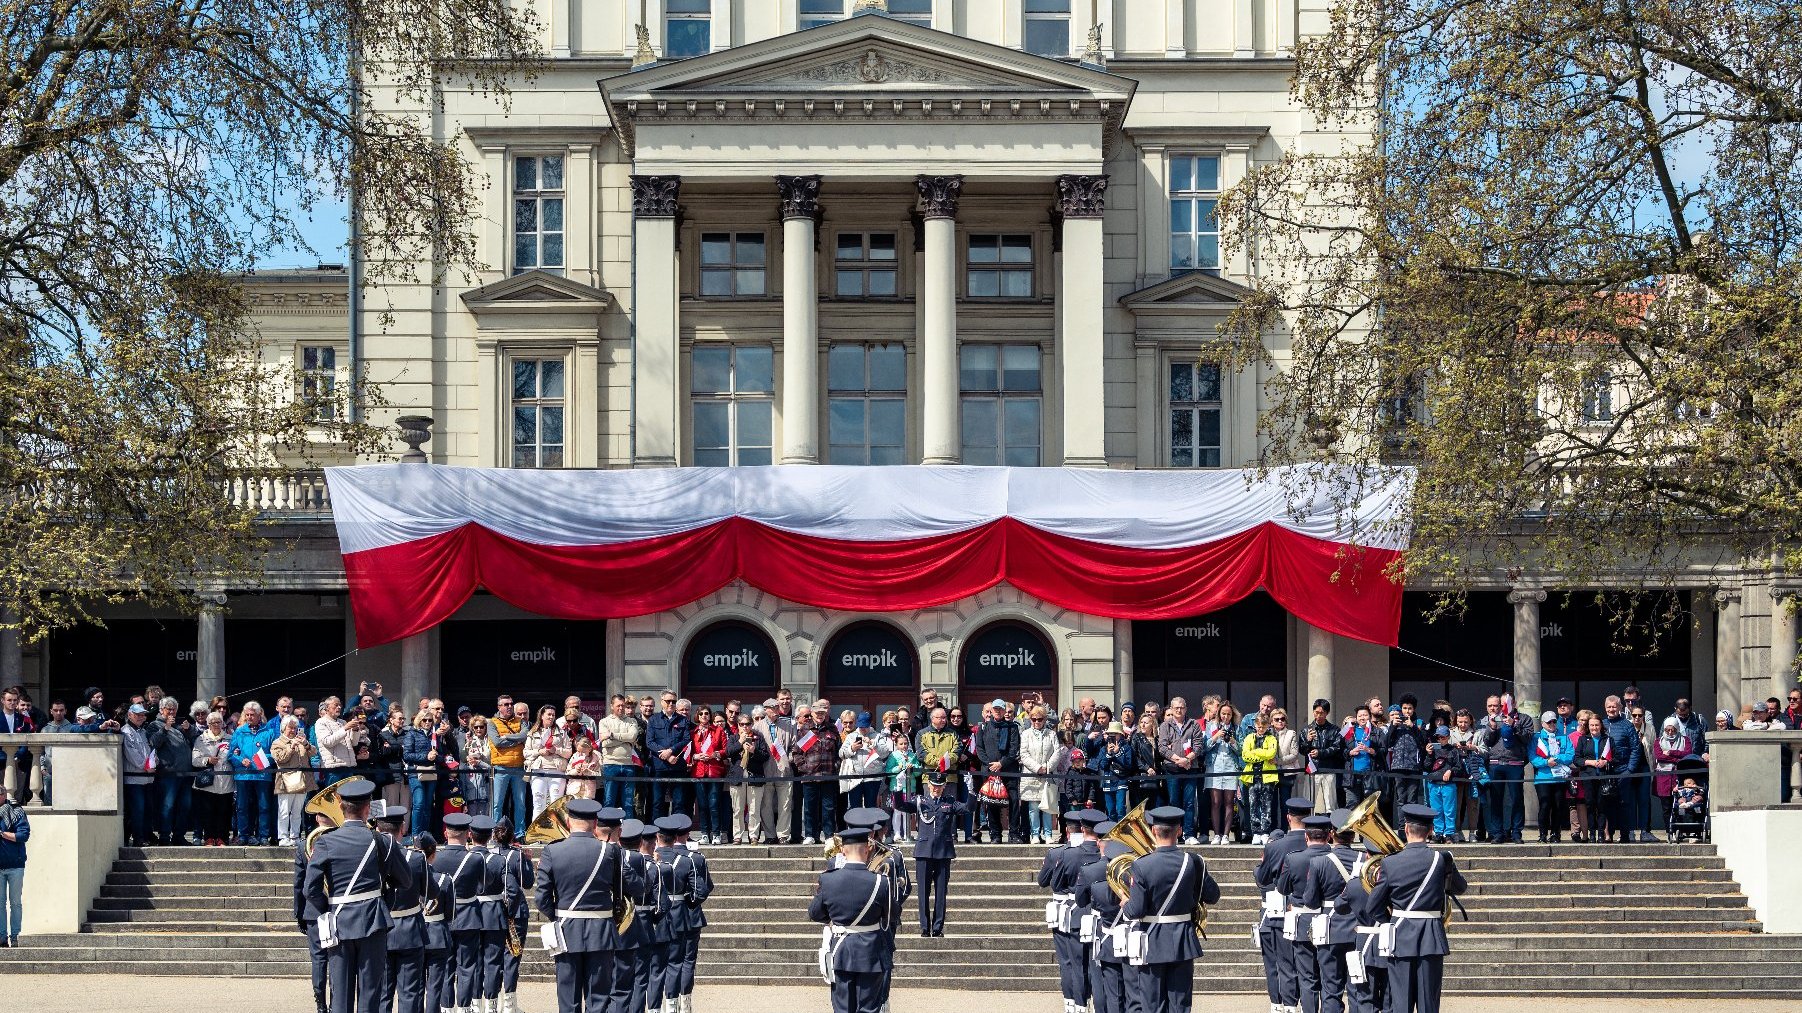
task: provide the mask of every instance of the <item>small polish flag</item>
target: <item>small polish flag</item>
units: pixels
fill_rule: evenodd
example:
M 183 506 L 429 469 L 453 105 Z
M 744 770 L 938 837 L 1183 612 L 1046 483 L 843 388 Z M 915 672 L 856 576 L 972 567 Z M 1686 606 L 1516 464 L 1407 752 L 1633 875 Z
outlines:
M 1192 755 L 1194 748 L 1194 739 L 1185 739 L 1183 745 L 1183 752 L 1186 758 L 1187 757 Z
M 147 773 L 154 772 L 157 767 L 156 755 L 153 753 L 147 755 L 143 763 L 142 769 Z
M 952 763 L 952 754 L 948 752 L 941 756 L 937 764 L 937 769 L 941 772 L 947 772 L 951 769 Z
M 770 742 L 770 752 L 771 756 L 775 761 L 780 762 L 784 754 L 782 749 L 778 740 L 772 738 Z
M 808 729 L 796 743 L 797 750 L 804 752 L 808 750 L 817 741 L 818 737 L 814 730 Z
M 635 748 L 630 754 L 632 766 L 643 767 L 644 765 L 642 757 Z
M 252 758 L 252 763 L 256 770 L 265 770 L 272 766 L 273 762 L 268 753 L 264 749 L 259 748 Z
M 692 762 L 693 746 L 692 742 L 685 746 L 680 755 L 681 760 L 686 764 Z

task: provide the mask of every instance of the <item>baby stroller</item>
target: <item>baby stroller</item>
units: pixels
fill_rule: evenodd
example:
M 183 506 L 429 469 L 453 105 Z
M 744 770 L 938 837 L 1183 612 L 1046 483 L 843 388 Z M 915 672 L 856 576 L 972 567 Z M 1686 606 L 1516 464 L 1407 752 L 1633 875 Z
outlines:
M 1692 754 L 1677 761 L 1673 771 L 1677 779 L 1677 786 L 1670 797 L 1670 810 L 1667 814 L 1668 838 L 1673 843 L 1693 842 L 1700 843 L 1710 839 L 1710 808 L 1708 800 L 1708 769 L 1706 761 Z M 1683 780 L 1693 777 L 1700 792 L 1701 804 L 1698 809 L 1681 809 L 1678 800 L 1683 794 Z

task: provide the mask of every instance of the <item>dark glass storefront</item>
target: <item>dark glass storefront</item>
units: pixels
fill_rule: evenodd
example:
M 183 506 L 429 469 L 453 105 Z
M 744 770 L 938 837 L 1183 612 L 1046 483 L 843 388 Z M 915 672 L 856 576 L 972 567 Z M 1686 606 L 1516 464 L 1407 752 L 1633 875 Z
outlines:
M 1262 591 L 1226 608 L 1194 618 L 1133 622 L 1134 703 L 1154 702 L 1165 703 L 1175 696 L 1186 698 L 1193 713 L 1199 713 L 1200 698 L 1212 693 L 1228 700 L 1243 711 L 1255 710 L 1262 695 L 1272 694 L 1281 702 L 1285 697 L 1289 629 L 1288 612 Z
M 64 699 L 71 712 L 86 701 L 80 695 L 89 685 L 102 688 L 110 705 L 115 705 L 155 684 L 187 707 L 196 689 L 197 657 L 196 619 L 182 615 L 165 618 L 110 619 L 106 625 L 83 624 L 51 634 L 45 652 L 49 689 L 46 699 L 38 702 L 47 712 L 49 700 Z M 288 672 L 271 668 L 269 680 Z
M 748 712 L 751 702 L 759 703 L 775 694 L 780 682 L 781 659 L 775 644 L 763 630 L 747 622 L 726 620 L 711 624 L 693 637 L 685 648 L 682 659 L 681 694 L 697 703 L 704 703 L 717 708 L 730 698 L 745 701 Z
M 227 616 L 225 623 L 225 691 L 234 707 L 254 698 L 269 711 L 279 696 L 290 696 L 316 716 L 318 699 L 345 693 L 345 623 L 339 618 L 317 619 L 244 618 Z M 397 700 L 398 679 L 383 688 Z
M 982 628 L 967 641 L 959 659 L 959 703 L 974 711 L 965 715 L 973 720 L 980 716 L 980 705 L 996 699 L 1017 701 L 1022 692 L 1036 689 L 1048 701 L 1057 702 L 1058 670 L 1056 654 L 1041 632 L 1027 623 L 1013 620 L 1001 620 Z
M 497 696 L 504 691 L 532 705 L 534 710 L 547 703 L 561 707 L 562 700 L 571 693 L 590 698 L 606 696 L 605 622 L 540 619 L 499 619 L 495 620 L 453 620 L 442 625 L 441 652 L 442 696 L 451 711 L 464 704 L 481 714 L 492 714 Z
M 900 708 L 910 709 L 916 704 L 919 669 L 917 651 L 902 630 L 886 622 L 870 620 L 853 623 L 839 630 L 828 642 L 820 658 L 821 695 L 829 699 L 836 710 L 846 707 L 870 713 L 878 720 L 884 711 Z
M 1410 692 L 1419 700 L 1423 711 L 1442 698 L 1457 708 L 1469 708 L 1474 716 L 1483 714 L 1486 697 L 1511 690 L 1513 658 L 1512 609 L 1504 592 L 1471 592 L 1465 598 L 1463 611 L 1429 623 L 1426 617 L 1437 599 L 1433 592 L 1404 592 L 1399 644 L 1404 650 L 1390 649 L 1390 691 L 1383 701 L 1387 704 Z M 1364 701 L 1335 701 L 1335 714 L 1342 716 Z

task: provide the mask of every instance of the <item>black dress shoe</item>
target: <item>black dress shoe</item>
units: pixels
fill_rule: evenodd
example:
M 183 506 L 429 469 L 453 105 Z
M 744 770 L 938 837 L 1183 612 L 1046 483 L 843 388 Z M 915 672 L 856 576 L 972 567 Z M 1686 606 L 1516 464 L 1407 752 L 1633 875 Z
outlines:
M 932 934 L 933 937 L 944 937 L 945 934 L 943 929 L 937 929 Z
M 928 930 L 922 929 L 919 934 L 921 938 L 927 938 L 931 937 L 932 933 Z

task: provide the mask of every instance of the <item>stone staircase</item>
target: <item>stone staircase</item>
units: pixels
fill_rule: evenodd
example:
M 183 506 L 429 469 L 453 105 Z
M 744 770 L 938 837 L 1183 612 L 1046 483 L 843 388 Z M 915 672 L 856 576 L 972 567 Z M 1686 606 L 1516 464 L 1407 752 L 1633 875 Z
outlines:
M 1472 887 L 1464 898 L 1470 921 L 1454 920 L 1445 980 L 1451 993 L 1488 993 L 1503 981 L 1511 994 L 1753 996 L 1794 994 L 1802 985 L 1802 936 L 1767 936 L 1712 847 L 1658 845 L 1462 846 L 1453 849 Z M 23 938 L 18 949 L 0 949 L 0 971 L 231 976 L 305 976 L 307 964 L 303 937 L 291 921 L 291 854 L 281 849 L 123 849 L 79 934 Z M 921 939 L 911 914 L 898 940 L 897 985 L 1055 991 L 1058 980 L 1042 918 L 1045 893 L 1033 885 L 1043 848 L 970 845 L 954 868 L 945 938 Z M 698 976 L 705 982 L 814 984 L 818 931 L 805 914 L 821 862 L 818 847 L 708 848 L 716 882 Z M 1201 992 L 1261 992 L 1263 974 L 1249 936 L 1258 901 L 1251 879 L 1258 851 L 1248 847 L 1197 848 L 1222 884 L 1223 900 L 1212 909 L 1196 984 Z M 549 978 L 550 964 L 531 944 L 528 936 L 526 975 Z

